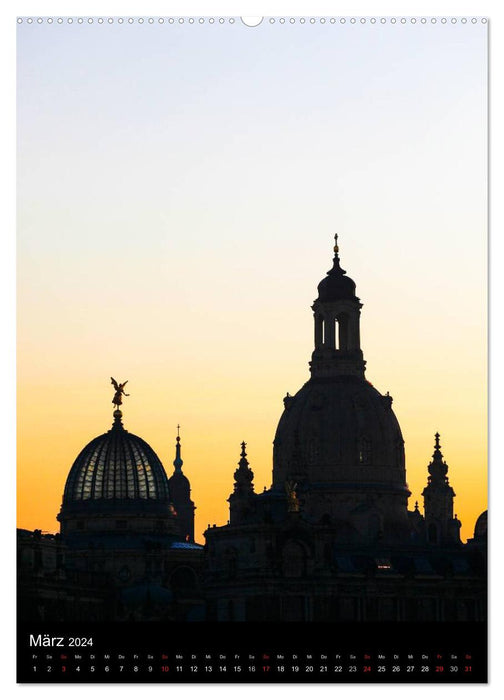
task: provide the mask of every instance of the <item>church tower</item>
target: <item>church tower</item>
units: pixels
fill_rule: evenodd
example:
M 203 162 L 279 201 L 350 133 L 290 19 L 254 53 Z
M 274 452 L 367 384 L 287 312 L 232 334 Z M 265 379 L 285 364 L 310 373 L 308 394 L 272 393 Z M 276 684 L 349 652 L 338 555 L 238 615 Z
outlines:
M 181 451 L 180 436 L 179 432 L 180 426 L 177 426 L 176 451 L 176 455 L 173 464 L 175 468 L 173 474 L 168 481 L 171 498 L 177 514 L 177 520 L 179 524 L 179 531 L 183 540 L 189 542 L 194 542 L 194 516 L 195 506 L 190 497 L 191 490 L 189 481 L 182 471 L 183 461 L 181 457 Z
M 253 485 L 254 474 L 249 465 L 247 458 L 246 447 L 246 443 L 242 442 L 240 459 L 237 468 L 234 473 L 234 490 L 228 499 L 230 506 L 230 522 L 235 525 L 243 522 L 247 520 L 253 510 L 254 484 Z
M 437 544 L 460 543 L 460 523 L 457 518 L 453 516 L 453 500 L 455 496 L 453 488 L 449 485 L 449 481 L 447 476 L 448 466 L 443 457 L 439 440 L 441 434 L 435 433 L 435 447 L 431 462 L 428 466 L 429 475 L 428 484 L 423 491 L 424 503 L 425 522 L 427 541 L 431 544 Z
M 314 348 L 309 365 L 311 376 L 295 395 L 288 394 L 284 399 L 284 409 L 275 435 L 273 461 L 273 489 L 276 494 L 285 493 L 287 483 L 296 483 L 296 493 L 305 516 L 313 521 L 341 524 L 340 532 L 345 541 L 373 542 L 378 541 L 408 541 L 410 530 L 407 503 L 410 493 L 406 482 L 403 438 L 399 424 L 392 408 L 392 398 L 387 391 L 383 396 L 365 377 L 365 362 L 360 342 L 360 317 L 362 304 L 356 294 L 356 284 L 341 267 L 337 239 L 335 235 L 333 266 L 318 285 L 318 295 L 312 306 L 314 317 Z
M 312 377 L 331 377 L 349 375 L 364 378 L 365 363 L 360 345 L 360 310 L 362 305 L 355 293 L 356 286 L 352 279 L 346 276 L 346 271 L 341 268 L 336 233 L 335 238 L 333 266 L 318 286 L 319 294 L 312 307 L 314 314 L 314 336 L 315 347 L 310 364 Z

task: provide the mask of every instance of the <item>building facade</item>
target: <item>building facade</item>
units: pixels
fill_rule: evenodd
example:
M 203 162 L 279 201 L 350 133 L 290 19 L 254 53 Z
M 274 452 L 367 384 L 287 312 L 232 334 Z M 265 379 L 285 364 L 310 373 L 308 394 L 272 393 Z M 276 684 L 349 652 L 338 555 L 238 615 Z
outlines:
M 341 268 L 336 237 L 333 266 L 318 286 L 318 296 L 312 307 L 314 315 L 314 347 L 310 364 L 311 377 L 293 397 L 287 394 L 274 441 L 272 487 L 260 494 L 254 492 L 253 477 L 243 442 L 240 461 L 234 476 L 234 489 L 229 499 L 230 523 L 206 530 L 207 551 L 205 584 L 208 618 L 217 620 L 344 621 L 396 621 L 485 620 L 486 571 L 483 538 L 475 538 L 472 545 L 462 545 L 459 535 L 460 524 L 453 512 L 454 491 L 450 485 L 437 433 L 425 491 L 423 516 L 418 507 L 408 510 L 409 491 L 406 480 L 404 442 L 389 393 L 382 395 L 365 379 L 365 362 L 360 344 L 360 303 L 354 283 Z
M 115 385 L 113 424 L 110 430 L 92 440 L 81 450 L 67 476 L 60 513 L 60 535 L 44 535 L 39 531 L 18 530 L 19 618 L 43 620 L 286 621 L 475 621 L 486 620 L 486 511 L 477 521 L 473 537 L 464 545 L 460 539 L 460 523 L 453 511 L 455 494 L 448 477 L 448 466 L 442 455 L 439 432 L 434 437 L 434 452 L 427 468 L 423 515 L 417 503 L 410 511 L 403 438 L 390 394 L 381 395 L 366 378 L 360 339 L 361 304 L 355 284 L 341 267 L 336 240 L 332 268 L 318 286 L 318 295 L 313 305 L 314 347 L 310 363 L 310 378 L 293 397 L 287 393 L 274 441 L 272 486 L 256 494 L 253 474 L 243 442 L 229 502 L 229 524 L 207 529 L 205 548 L 194 541 L 194 511 L 190 483 L 183 471 L 180 434 L 176 436 L 174 471 L 170 479 L 151 445 L 124 429 L 120 407 L 126 383 Z
M 21 618 L 48 620 L 200 620 L 204 618 L 204 604 L 201 583 L 204 547 L 194 542 L 194 505 L 190 499 L 190 483 L 182 472 L 180 436 L 177 436 L 174 474 L 169 480 L 155 451 L 141 438 L 128 432 L 122 424 L 122 411 L 116 408 L 112 429 L 88 443 L 79 454 L 68 474 L 59 515 L 60 534 L 54 535 L 18 531 L 19 614 Z

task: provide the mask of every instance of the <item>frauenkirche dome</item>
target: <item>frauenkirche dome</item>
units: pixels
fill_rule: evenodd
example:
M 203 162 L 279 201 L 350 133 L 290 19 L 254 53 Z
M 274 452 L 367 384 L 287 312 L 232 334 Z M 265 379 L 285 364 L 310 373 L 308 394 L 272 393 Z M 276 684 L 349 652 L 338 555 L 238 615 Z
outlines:
M 391 407 L 392 399 L 387 395 L 383 396 L 365 380 L 352 376 L 309 380 L 293 397 L 288 397 L 285 401 L 286 408 L 280 420 L 275 438 L 274 467 L 274 481 L 282 484 L 289 475 L 308 479 L 312 482 L 339 484 L 342 488 L 351 484 L 359 485 L 359 489 L 375 489 L 379 486 L 405 493 L 405 472 L 403 440 L 398 421 Z M 301 473 L 295 463 L 297 458 L 304 468 Z
M 333 267 L 318 286 L 318 296 L 312 307 L 314 314 L 314 349 L 310 363 L 311 379 L 293 396 L 284 397 L 284 410 L 275 435 L 273 462 L 273 488 L 280 492 L 285 483 L 295 483 L 306 515 L 313 520 L 340 520 L 365 534 L 375 530 L 392 539 L 409 536 L 407 501 L 410 494 L 406 481 L 403 437 L 398 421 L 392 409 L 392 396 L 379 393 L 365 378 L 365 363 L 360 343 L 360 313 L 362 305 L 355 293 L 355 284 L 340 266 L 336 236 Z

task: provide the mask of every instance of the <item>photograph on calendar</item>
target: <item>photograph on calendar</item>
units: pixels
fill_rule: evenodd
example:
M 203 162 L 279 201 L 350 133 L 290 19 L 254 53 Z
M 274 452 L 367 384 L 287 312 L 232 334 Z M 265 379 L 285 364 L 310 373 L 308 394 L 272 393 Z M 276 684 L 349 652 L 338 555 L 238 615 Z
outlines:
M 479 17 L 181 17 L 106 16 L 17 18 L 18 465 L 17 496 L 18 681 L 23 682 L 363 682 L 485 682 L 487 661 L 487 19 Z

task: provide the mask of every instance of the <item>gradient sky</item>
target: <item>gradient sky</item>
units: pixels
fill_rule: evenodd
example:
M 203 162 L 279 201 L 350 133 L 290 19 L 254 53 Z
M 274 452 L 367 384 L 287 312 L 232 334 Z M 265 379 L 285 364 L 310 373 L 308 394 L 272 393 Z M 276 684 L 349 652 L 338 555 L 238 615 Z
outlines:
M 307 379 L 313 337 L 311 305 L 317 284 L 331 266 L 333 234 L 338 231 L 342 265 L 355 281 L 362 302 L 361 333 L 368 378 L 382 393 L 390 391 L 405 440 L 408 484 L 419 503 L 438 429 L 464 537 L 471 536 L 476 516 L 486 508 L 486 74 L 486 24 L 269 24 L 250 29 L 238 22 L 227 24 L 18 25 L 18 525 L 54 531 L 66 475 L 82 446 L 112 425 L 111 377 L 129 381 L 124 413 L 125 428 L 149 441 L 171 474 L 177 423 L 181 423 L 184 469 L 192 484 L 199 536 L 208 523 L 224 524 L 242 439 L 246 441 L 258 492 L 271 483 L 272 441 L 287 390 L 293 394 Z

